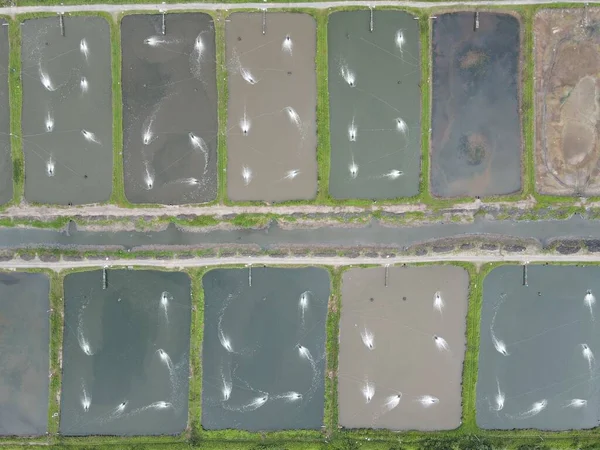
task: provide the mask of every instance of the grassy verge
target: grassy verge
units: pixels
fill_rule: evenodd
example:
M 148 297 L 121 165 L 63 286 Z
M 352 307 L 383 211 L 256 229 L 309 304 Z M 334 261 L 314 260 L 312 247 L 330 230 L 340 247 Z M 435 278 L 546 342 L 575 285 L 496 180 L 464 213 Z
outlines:
M 13 180 L 13 204 L 18 205 L 24 197 L 24 158 L 21 135 L 22 95 L 21 70 L 21 32 L 20 21 L 12 19 L 9 23 L 9 75 L 8 80 L 9 88 L 11 151 L 13 170 L 12 176 Z
M 202 350 L 204 319 L 204 293 L 202 283 L 202 278 L 206 270 L 205 268 L 187 271 L 191 278 L 192 302 L 192 320 L 191 331 L 190 364 L 191 370 L 190 375 L 189 412 L 190 441 L 194 443 L 198 442 L 200 438 L 201 422 L 201 404 L 202 382 Z
M 110 26 L 111 60 L 112 89 L 113 135 L 113 178 L 112 191 L 110 202 L 123 207 L 130 207 L 132 206 L 125 196 L 123 158 L 123 106 L 121 84 L 121 72 L 122 68 L 121 53 L 121 41 L 120 18 L 116 22 L 111 16 L 108 19 Z
M 216 71 L 218 107 L 217 109 L 218 127 L 217 156 L 217 179 L 218 187 L 217 202 L 222 203 L 227 202 L 227 125 L 228 93 L 225 40 L 225 21 L 226 13 L 219 12 L 213 16 L 215 27 L 216 53 Z
M 324 422 L 327 435 L 331 436 L 337 431 L 338 417 L 338 401 L 337 378 L 339 350 L 339 324 L 341 312 L 341 281 L 343 270 L 342 268 L 333 268 L 329 267 L 331 282 L 331 293 L 330 297 L 327 317 L 326 330 L 327 339 L 326 344 L 326 368 L 327 372 L 325 378 L 325 405 Z
M 317 158 L 318 174 L 317 203 L 326 202 L 329 197 L 329 185 L 331 150 L 330 137 L 329 95 L 328 84 L 328 38 L 327 34 L 328 18 L 329 15 L 327 11 L 317 11 L 315 17 L 317 22 L 316 45 L 317 100 Z
M 51 376 L 50 380 L 49 397 L 48 422 L 48 431 L 50 436 L 53 437 L 57 435 L 59 430 L 60 416 L 60 400 L 62 373 L 62 359 L 64 316 L 63 285 L 63 278 L 60 274 L 54 273 L 50 273 L 50 306 L 51 310 L 50 319 L 50 372 Z

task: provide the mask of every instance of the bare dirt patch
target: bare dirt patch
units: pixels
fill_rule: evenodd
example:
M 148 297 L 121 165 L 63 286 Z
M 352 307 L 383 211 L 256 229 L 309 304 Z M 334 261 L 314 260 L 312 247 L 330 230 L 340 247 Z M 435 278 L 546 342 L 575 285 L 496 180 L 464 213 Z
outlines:
M 599 133 L 600 105 L 597 100 L 600 90 L 598 79 L 600 72 L 600 12 L 593 9 L 540 10 L 535 19 L 535 53 L 536 75 L 535 81 L 536 111 L 536 186 L 539 193 L 559 195 L 597 195 L 600 191 L 600 144 Z

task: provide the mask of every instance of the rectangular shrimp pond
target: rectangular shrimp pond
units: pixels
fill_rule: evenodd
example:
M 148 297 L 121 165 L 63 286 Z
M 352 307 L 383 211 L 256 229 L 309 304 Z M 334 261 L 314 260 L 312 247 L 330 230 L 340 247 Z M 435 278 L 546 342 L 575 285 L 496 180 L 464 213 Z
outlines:
M 65 311 L 60 433 L 64 435 L 146 435 L 179 434 L 186 429 L 188 421 L 189 354 L 191 309 L 191 289 L 189 275 L 179 272 L 139 270 L 90 270 L 66 275 L 64 282 Z
M 202 428 L 207 429 L 240 429 L 254 431 L 292 429 L 322 429 L 324 413 L 324 397 L 326 322 L 330 289 L 330 278 L 327 269 L 310 267 L 304 268 L 272 268 L 263 266 L 241 269 L 218 269 L 209 271 L 203 278 L 205 310 L 204 315 L 202 397 Z
M 600 368 L 594 356 L 600 350 L 600 330 L 596 298 L 600 293 L 600 266 L 505 265 L 493 269 L 484 279 L 479 356 L 479 372 L 477 386 L 477 425 L 487 429 L 526 429 L 565 430 L 597 427 L 600 421 L 600 386 L 598 373 Z
M 396 11 L 373 11 L 371 20 L 370 11 L 335 12 L 329 17 L 328 32 L 328 49 L 331 143 L 330 195 L 339 199 L 358 198 L 383 199 L 418 195 L 420 172 L 420 116 L 421 112 L 420 83 L 419 32 L 418 22 L 408 13 Z
M 339 423 L 346 428 L 382 428 L 394 430 L 443 430 L 457 428 L 461 422 L 461 386 L 465 344 L 465 335 L 469 278 L 466 269 L 449 266 L 390 267 L 386 278 L 386 268 L 350 269 L 344 273 L 342 281 L 342 304 L 340 326 L 340 345 L 338 379 Z
M 433 22 L 432 50 L 433 78 L 430 185 L 432 194 L 439 197 L 486 196 L 515 193 L 521 189 L 521 159 L 522 149 L 520 107 L 520 22 L 513 15 L 487 12 L 458 12 L 438 15 Z
M 534 22 L 536 41 L 535 51 L 536 137 L 536 187 L 538 192 L 546 194 L 583 196 L 600 194 L 600 140 L 598 136 L 598 125 L 600 118 L 600 106 L 597 100 L 599 94 L 598 75 L 600 71 L 600 12 L 595 8 L 541 10 L 537 13 Z
M 215 34 L 213 20 L 208 14 L 196 13 L 181 14 L 129 15 L 121 20 L 124 161 L 125 181 L 125 195 L 131 203 L 185 204 L 210 202 L 216 198 L 217 186 L 216 168 L 217 130 L 217 108 Z
M 4 19 L 0 19 L 1 28 L 0 33 L 0 204 L 4 204 L 11 200 L 13 193 L 13 168 L 11 155 L 10 136 L 10 116 L 9 93 L 8 81 L 9 53 L 8 22 Z
M 12 272 L 0 274 L 0 436 L 25 436 L 44 435 L 48 428 L 49 368 L 49 279 L 45 274 Z
M 317 195 L 316 129 L 316 73 L 315 64 L 316 42 L 316 21 L 309 14 L 291 13 L 235 13 L 226 18 L 226 52 L 228 76 L 228 113 L 227 140 L 228 158 L 227 177 L 228 197 L 233 200 L 279 201 L 312 199 Z
M 100 17 L 65 16 L 62 27 L 58 17 L 31 19 L 25 21 L 22 26 L 22 72 L 23 94 L 22 117 L 22 136 L 25 165 L 25 199 L 30 202 L 64 204 L 88 204 L 108 201 L 112 191 L 113 144 L 112 137 L 112 91 L 110 29 L 108 22 Z

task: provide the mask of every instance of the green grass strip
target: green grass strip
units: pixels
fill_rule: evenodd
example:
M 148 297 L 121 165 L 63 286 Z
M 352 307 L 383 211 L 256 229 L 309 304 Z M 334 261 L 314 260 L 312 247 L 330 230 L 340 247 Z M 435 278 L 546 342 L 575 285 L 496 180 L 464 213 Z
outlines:
M 216 62 L 217 104 L 218 131 L 217 152 L 217 181 L 218 185 L 217 202 L 222 203 L 228 203 L 227 190 L 227 133 L 228 89 L 226 59 L 226 50 L 225 25 L 226 13 L 219 11 L 213 17 L 215 28 L 216 52 Z
M 123 157 L 123 107 L 121 83 L 122 60 L 121 49 L 121 41 L 120 18 L 116 21 L 110 17 L 108 19 L 110 26 L 111 60 L 112 88 L 113 133 L 113 178 L 112 193 L 109 202 L 124 207 L 131 207 L 132 205 L 127 199 L 125 195 Z
M 62 371 L 62 359 L 63 337 L 64 322 L 63 277 L 57 273 L 50 273 L 50 306 L 51 310 L 50 319 L 50 372 L 51 376 L 50 380 L 48 418 L 48 432 L 51 437 L 58 435 L 60 420 L 60 402 Z
M 337 382 L 338 378 L 339 340 L 339 325 L 341 314 L 341 288 L 343 268 L 329 268 L 331 280 L 331 291 L 328 308 L 326 328 L 326 358 L 325 395 L 325 408 L 324 423 L 328 437 L 332 435 L 337 431 L 338 419 L 338 395 Z
M 327 203 L 330 198 L 329 191 L 330 164 L 331 158 L 330 129 L 329 94 L 328 85 L 328 38 L 327 31 L 329 15 L 327 11 L 316 11 L 315 15 L 317 23 L 316 38 L 316 56 L 315 60 L 317 77 L 317 112 L 316 116 L 317 124 L 317 160 L 318 170 L 317 203 Z
M 8 79 L 9 91 L 10 117 L 11 151 L 13 166 L 13 199 L 12 203 L 16 205 L 20 204 L 24 196 L 24 158 L 21 134 L 22 100 L 21 61 L 21 26 L 19 20 L 11 20 L 9 23 L 9 75 Z
M 191 280 L 192 304 L 192 315 L 191 336 L 190 357 L 191 371 L 189 399 L 189 413 L 190 439 L 193 444 L 200 440 L 201 421 L 202 367 L 202 358 L 201 360 L 204 325 L 204 293 L 202 283 L 202 278 L 206 270 L 205 268 L 188 270 Z

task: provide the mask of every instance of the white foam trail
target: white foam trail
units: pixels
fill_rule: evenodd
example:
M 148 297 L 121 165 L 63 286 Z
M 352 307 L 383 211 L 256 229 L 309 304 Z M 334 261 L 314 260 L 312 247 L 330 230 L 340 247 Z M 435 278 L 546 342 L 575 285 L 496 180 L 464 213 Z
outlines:
M 91 356 L 94 354 L 89 343 L 84 335 L 83 328 L 83 312 L 86 308 L 86 304 L 84 303 L 81 308 L 78 315 L 77 336 L 78 342 L 81 349 L 86 355 Z
M 494 410 L 498 412 L 502 410 L 504 408 L 505 398 L 505 394 L 501 391 L 499 383 L 499 381 L 497 378 L 497 393 L 494 400 L 495 400 L 495 406 Z
M 582 345 L 581 343 L 582 350 L 582 354 L 587 361 L 588 363 L 589 370 L 592 371 L 595 360 L 594 356 L 591 350 L 587 344 L 583 343 Z
M 81 133 L 86 140 L 90 142 L 92 142 L 96 144 L 101 145 L 101 143 L 96 137 L 94 133 L 84 129 L 83 130 L 82 128 Z
M 149 165 L 146 161 L 145 164 L 145 172 L 144 180 L 146 187 L 147 190 L 151 190 L 153 188 L 154 184 L 154 174 Z
M 357 129 L 355 123 L 355 118 L 353 117 L 352 121 L 348 128 L 348 138 L 350 142 L 355 142 L 357 137 Z
M 168 354 L 162 349 L 158 349 L 157 351 L 159 355 L 162 362 L 167 366 L 169 370 L 173 370 L 173 366 L 172 361 Z
M 495 309 L 494 315 L 493 315 L 490 327 L 490 332 L 495 350 L 504 356 L 508 356 L 509 354 L 506 347 L 505 343 L 501 340 L 497 339 L 496 334 L 495 336 L 494 330 L 495 322 L 498 311 L 499 306 L 501 305 L 504 300 L 502 299 L 499 305 Z
M 292 55 L 293 47 L 293 42 L 290 36 L 288 35 L 287 34 L 282 43 L 282 51 L 286 52 L 291 55 Z
M 381 178 L 386 178 L 390 180 L 394 180 L 404 175 L 404 172 L 399 170 L 393 169 L 395 170 L 392 170 L 383 175 Z
M 233 386 L 230 377 L 225 377 L 223 371 L 221 371 L 222 383 L 223 384 L 221 392 L 222 392 L 222 400 L 227 402 L 230 398 Z
M 156 409 L 160 410 L 173 407 L 172 406 L 171 402 L 159 401 L 151 404 L 146 408 L 151 409 Z
M 194 49 L 198 55 L 199 59 L 201 57 L 205 49 L 204 43 L 203 43 L 201 35 L 199 33 L 195 40 L 194 45 Z
M 152 36 L 145 39 L 144 42 L 147 45 L 154 47 L 160 46 L 165 44 L 170 43 L 170 40 L 157 36 Z
M 303 398 L 307 398 L 307 402 L 313 396 L 316 390 L 319 385 L 319 378 L 321 377 L 321 373 L 317 365 L 315 360 L 309 350 L 305 347 L 299 344 L 297 346 L 300 356 L 305 359 L 309 361 L 312 371 L 312 376 L 311 385 L 310 389 L 303 394 Z
M 143 127 L 142 136 L 142 140 L 144 145 L 148 145 L 153 141 L 155 137 L 153 132 L 152 130 L 152 126 L 154 119 L 152 116 L 147 122 L 148 122 L 144 128 Z
M 182 179 L 181 182 L 183 182 L 185 184 L 192 186 L 197 186 L 201 184 L 201 181 L 198 179 L 193 177 L 189 177 L 189 178 Z
M 350 70 L 347 65 L 343 64 L 340 67 L 340 74 L 348 85 L 352 87 L 354 87 L 356 83 L 356 77 L 355 73 Z
M 394 409 L 399 405 L 402 398 L 402 393 L 398 393 L 398 394 L 393 395 L 386 398 L 386 402 L 384 404 L 384 409 L 388 412 Z
M 440 291 L 436 291 L 434 295 L 433 308 L 441 314 L 445 304 L 443 300 L 442 295 Z
M 249 167 L 245 166 L 243 166 L 242 171 L 242 176 L 244 180 L 245 185 L 248 186 L 251 181 L 253 176 L 252 171 Z
M 587 406 L 587 400 L 583 399 L 573 398 L 570 402 L 563 406 L 565 407 L 574 408 L 574 409 L 581 408 Z
M 86 77 L 82 77 L 80 81 L 80 88 L 82 93 L 86 93 L 88 90 L 89 86 Z
M 305 313 L 309 306 L 309 300 L 311 292 L 309 291 L 305 291 L 300 295 L 299 302 L 299 308 L 301 312 L 301 318 L 302 326 L 304 326 L 305 314 Z
M 359 167 L 355 162 L 353 157 L 352 160 L 348 167 L 350 174 L 350 175 L 352 179 L 356 179 L 358 174 L 359 168 Z
M 288 180 L 292 180 L 296 178 L 300 173 L 300 171 L 296 169 L 291 170 L 287 171 L 283 178 L 283 179 Z
M 302 123 L 300 117 L 296 111 L 290 106 L 288 106 L 284 108 L 284 109 L 287 114 L 289 119 L 293 125 L 295 125 L 301 132 L 302 130 Z
M 81 404 L 84 411 L 85 412 L 89 411 L 89 409 L 91 405 L 91 398 L 88 394 L 85 387 L 85 384 L 82 383 L 82 391 Z
M 492 332 L 492 336 L 493 344 L 496 350 L 497 351 L 501 354 L 508 357 L 509 353 L 507 351 L 505 343 L 501 340 L 498 340 Z
M 405 135 L 408 129 L 406 122 L 401 118 L 397 117 L 399 118 L 396 118 L 396 130 Z
M 46 164 L 46 170 L 47 174 L 49 177 L 53 177 L 55 173 L 55 162 L 52 157 L 51 155 Z
M 251 73 L 250 71 L 240 66 L 240 73 L 243 79 L 247 82 L 252 85 L 256 84 L 258 82 Z
M 541 399 L 543 400 L 533 403 L 530 409 L 524 412 L 519 415 L 520 418 L 530 418 L 538 414 L 545 409 L 547 405 L 547 400 L 545 399 Z
M 204 169 L 203 173 L 206 174 L 208 168 L 209 156 L 209 150 L 206 143 L 201 137 L 194 134 L 190 132 L 189 137 L 192 147 L 197 150 L 201 151 L 204 157 Z
M 273 397 L 274 400 L 278 399 L 282 399 L 288 402 L 293 402 L 297 401 L 302 400 L 303 396 L 299 393 L 294 391 L 290 391 Z
M 367 380 L 365 380 L 365 382 L 361 390 L 362 393 L 366 403 L 370 403 L 375 393 L 375 385 Z
M 89 55 L 89 50 L 86 39 L 85 38 L 80 40 L 80 51 L 84 56 L 87 62 Z
M 117 417 L 121 415 L 125 410 L 128 404 L 128 401 L 126 400 L 121 403 L 112 411 L 111 416 L 113 417 Z
M 168 313 L 168 308 L 170 303 L 173 299 L 173 297 L 168 291 L 164 291 L 161 295 L 160 302 L 160 308 L 163 310 L 167 324 L 169 322 Z
M 218 338 L 221 344 L 226 351 L 233 354 L 233 350 L 230 339 L 225 335 L 223 330 L 222 327 L 222 323 L 224 310 L 223 310 L 220 315 L 218 321 L 218 325 L 217 329 L 218 333 Z
M 52 92 L 56 90 L 48 74 L 41 69 L 41 67 L 40 66 L 39 71 L 40 80 L 45 89 Z
M 405 43 L 405 38 L 403 32 L 403 30 L 398 30 L 395 36 L 395 43 L 401 53 L 403 52 L 403 48 Z
M 433 339 L 438 350 L 443 351 L 449 351 L 449 346 L 446 340 L 439 336 L 435 335 L 434 334 Z
M 417 400 L 423 406 L 427 408 L 438 403 L 439 403 L 439 399 L 433 396 L 429 395 L 425 395 L 418 397 Z
M 242 119 L 241 119 L 239 124 L 241 129 L 244 136 L 248 135 L 249 131 L 251 127 L 251 123 L 247 116 L 246 111 L 246 109 L 244 109 L 244 114 Z
M 45 123 L 46 131 L 48 132 L 52 132 L 54 128 L 54 120 L 50 112 L 48 112 L 46 118 Z
M 375 348 L 374 335 L 372 332 L 365 327 L 361 333 L 361 338 L 363 343 L 369 350 L 373 350 Z
M 595 297 L 592 292 L 591 290 L 587 290 L 586 294 L 584 298 L 584 303 L 588 308 L 589 309 L 592 320 L 594 320 L 593 307 L 596 301 Z
M 298 348 L 300 356 L 308 360 L 313 364 L 315 363 L 309 350 L 305 347 L 301 345 L 298 345 Z
M 237 407 L 231 406 L 226 403 L 222 404 L 225 409 L 237 412 L 248 412 L 253 411 L 261 407 L 268 401 L 269 397 L 269 393 L 264 393 L 260 396 L 255 398 L 250 402 L 244 405 Z

